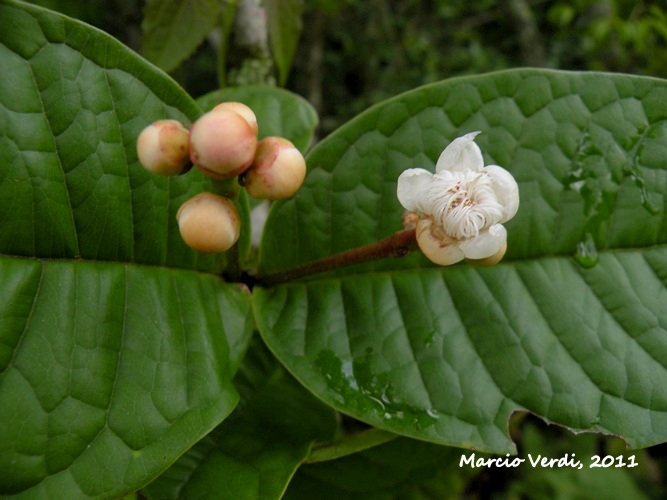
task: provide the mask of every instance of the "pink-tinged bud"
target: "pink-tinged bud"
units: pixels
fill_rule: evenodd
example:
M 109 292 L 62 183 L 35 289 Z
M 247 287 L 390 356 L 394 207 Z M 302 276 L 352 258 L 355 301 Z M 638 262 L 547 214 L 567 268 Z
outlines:
M 190 155 L 192 162 L 198 166 L 204 173 L 217 180 L 223 180 L 232 178 L 241 174 L 251 165 L 257 145 L 257 133 L 251 124 L 240 114 L 229 109 L 221 108 L 207 113 L 194 123 L 190 135 Z
M 258 199 L 281 200 L 293 196 L 303 183 L 306 173 L 306 162 L 299 150 L 288 140 L 278 137 L 267 137 L 259 142 L 253 164 L 244 176 L 245 186 L 249 195 Z
M 189 131 L 179 122 L 175 120 L 159 120 L 144 129 L 139 136 L 137 142 L 137 149 L 138 159 L 144 168 L 159 175 L 172 176 L 182 174 L 190 164 L 189 149 Z
M 237 113 L 242 116 L 251 127 L 256 135 L 258 132 L 258 125 L 257 121 L 256 116 L 250 107 L 240 102 L 224 102 L 214 107 L 212 111 L 223 109 L 233 111 Z
M 184 203 L 178 211 L 177 218 L 181 235 L 186 244 L 191 248 L 202 253 L 214 253 L 225 252 L 235 244 L 240 234 L 240 219 L 237 211 L 232 201 L 214 194 L 205 192 L 197 195 Z

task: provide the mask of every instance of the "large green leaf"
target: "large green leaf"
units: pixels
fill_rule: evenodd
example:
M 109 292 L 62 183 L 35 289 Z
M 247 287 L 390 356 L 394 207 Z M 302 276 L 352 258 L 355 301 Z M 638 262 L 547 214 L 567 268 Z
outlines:
M 22 493 L 35 497 L 115 496 L 146 484 L 231 412 L 238 398 L 230 380 L 241 360 L 252 329 L 248 293 L 213 276 L 227 264 L 221 256 L 199 256 L 181 242 L 174 216 L 181 202 L 199 191 L 220 189 L 195 170 L 177 179 L 158 178 L 142 170 L 136 159 L 136 136 L 150 122 L 167 116 L 190 122 L 202 111 L 172 80 L 103 32 L 62 16 L 17 1 L 1 0 L 0 5 L 0 218 L 0 447 L 0 494 Z
M 269 136 L 277 136 L 286 138 L 303 152 L 307 150 L 313 137 L 318 118 L 314 108 L 303 98 L 286 90 L 271 86 L 257 85 L 240 87 L 230 87 L 208 93 L 197 100 L 202 109 L 208 110 L 222 102 L 236 101 L 241 102 L 251 107 L 256 115 L 258 123 L 260 139 Z
M 277 499 L 281 497 L 296 469 L 308 455 L 313 441 L 331 439 L 336 426 L 335 414 L 294 381 L 268 352 L 259 340 L 250 350 L 234 381 L 241 394 L 241 401 L 232 416 L 191 449 L 144 491 L 149 497 L 158 499 L 201 498 L 209 491 L 220 497 Z
M 3 494 L 20 492 L 35 497 L 53 496 L 71 498 L 115 495 L 134 490 L 158 474 L 230 412 L 239 399 L 229 380 L 248 340 L 240 338 L 248 329 L 243 314 L 248 312 L 248 302 L 232 287 L 211 276 L 192 272 L 116 264 L 77 263 L 14 258 L 3 258 L 0 263 L 3 285 L 0 300 L 0 464 L 0 490 Z
M 0 254 L 120 261 L 201 269 L 214 272 L 222 270 L 224 261 L 220 256 L 204 256 L 188 249 L 179 236 L 175 216 L 180 204 L 199 191 L 219 189 L 196 169 L 178 178 L 159 177 L 144 171 L 137 161 L 136 139 L 143 128 L 155 120 L 168 117 L 190 122 L 202 112 L 187 94 L 163 73 L 148 64 L 119 43 L 94 28 L 42 10 L 5 0 L 0 5 L 0 62 L 4 77 L 0 81 L 0 160 L 3 166 L 0 179 Z
M 667 230 L 664 193 L 667 187 L 667 81 L 622 75 L 517 70 L 447 81 L 410 92 L 372 108 L 319 144 L 308 157 L 309 173 L 304 187 L 293 199 L 273 206 L 261 250 L 261 272 L 270 273 L 381 239 L 400 229 L 402 209 L 396 198 L 396 178 L 406 167 L 432 168 L 442 149 L 454 138 L 475 129 L 483 132 L 477 139 L 487 162 L 510 169 L 519 183 L 522 204 L 516 217 L 507 224 L 509 249 L 504 262 L 494 268 L 436 268 L 416 252 L 408 258 L 382 261 L 333 272 L 317 279 L 255 291 L 259 327 L 271 349 L 299 379 L 332 406 L 379 427 L 435 442 L 499 452 L 514 450 L 505 430 L 510 413 L 523 409 L 573 429 L 613 433 L 623 436 L 631 446 L 647 446 L 667 440 Z
M 217 0 L 148 0 L 145 7 L 144 18 L 142 25 L 143 36 L 142 43 L 142 52 L 147 59 L 166 71 L 171 71 L 175 69 L 188 57 L 192 54 L 203 41 L 207 35 L 218 23 L 221 10 L 221 2 Z

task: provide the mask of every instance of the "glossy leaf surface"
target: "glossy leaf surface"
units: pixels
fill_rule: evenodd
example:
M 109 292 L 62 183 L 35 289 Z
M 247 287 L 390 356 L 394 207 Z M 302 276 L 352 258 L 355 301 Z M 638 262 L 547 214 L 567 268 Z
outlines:
M 172 80 L 116 41 L 92 27 L 27 4 L 6 0 L 0 2 L 0 87 L 0 282 L 0 414 L 0 494 L 24 494 L 35 497 L 120 496 L 150 481 L 230 413 L 239 398 L 230 381 L 245 351 L 251 330 L 248 294 L 213 275 L 225 268 L 226 260 L 217 256 L 198 256 L 181 242 L 174 215 L 182 202 L 199 191 L 218 189 L 195 170 L 176 179 L 159 178 L 144 171 L 136 160 L 136 138 L 145 125 L 167 116 L 189 122 L 202 111 Z
M 249 326 L 246 318 L 249 306 L 246 297 L 233 286 L 222 283 L 217 278 L 188 271 L 172 271 L 156 268 L 113 264 L 58 262 L 5 258 L 0 261 L 0 274 L 3 278 L 0 339 L 0 461 L 3 471 L 0 489 L 3 493 L 27 492 L 36 496 L 58 493 L 70 497 L 109 495 L 134 490 L 166 467 L 232 410 L 238 397 L 229 380 L 246 348 Z
M 276 271 L 379 240 L 401 229 L 402 209 L 396 198 L 396 179 L 403 170 L 414 167 L 433 168 L 441 151 L 452 139 L 476 129 L 486 164 L 498 164 L 509 170 L 519 183 L 521 205 L 515 218 L 508 223 L 508 251 L 504 261 L 494 268 L 436 267 L 417 252 L 407 258 L 381 261 L 340 270 L 303 282 L 255 290 L 259 326 L 269 346 L 299 380 L 336 408 L 379 427 L 431 441 L 498 452 L 514 449 L 506 433 L 507 419 L 514 410 L 525 410 L 573 429 L 621 434 L 633 446 L 647 446 L 667 440 L 667 263 L 665 209 L 667 134 L 667 81 L 632 76 L 517 70 L 475 77 L 459 78 L 422 88 L 377 105 L 322 141 L 308 157 L 309 173 L 303 188 L 293 199 L 274 206 L 262 246 L 261 272 Z
M 177 84 L 113 39 L 90 27 L 36 8 L 17 8 L 14 3 L 3 2 L 2 7 L 0 61 L 6 77 L 0 83 L 0 109 L 3 118 L 0 157 L 4 165 L 0 195 L 0 253 L 11 255 L 120 261 L 200 269 L 216 272 L 223 268 L 224 258 L 194 253 L 183 243 L 177 230 L 176 213 L 182 203 L 199 191 L 221 189 L 195 169 L 177 178 L 160 177 L 146 172 L 137 161 L 136 139 L 143 128 L 158 119 L 173 118 L 187 123 L 195 120 L 202 112 Z

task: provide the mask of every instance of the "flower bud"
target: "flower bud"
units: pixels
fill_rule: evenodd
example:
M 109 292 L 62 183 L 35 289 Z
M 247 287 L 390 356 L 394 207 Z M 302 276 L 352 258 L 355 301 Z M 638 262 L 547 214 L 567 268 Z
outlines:
M 177 212 L 177 218 L 181 235 L 186 244 L 194 250 L 205 253 L 225 252 L 235 244 L 239 236 L 240 230 L 240 221 L 238 213 L 232 201 L 214 194 L 205 192 L 197 195 L 184 203 Z
M 242 116 L 251 127 L 256 135 L 258 132 L 258 125 L 257 121 L 256 116 L 250 107 L 240 102 L 223 102 L 213 108 L 213 111 L 223 109 L 233 111 L 237 113 Z
M 223 180 L 232 178 L 244 172 L 252 163 L 257 145 L 257 126 L 249 123 L 243 115 L 226 107 L 218 107 L 203 116 L 193 124 L 190 136 L 190 158 L 204 173 L 215 179 Z
M 137 149 L 138 159 L 144 168 L 156 174 L 168 176 L 178 175 L 184 172 L 190 163 L 189 152 L 189 131 L 179 122 L 175 120 L 159 120 L 144 129 L 139 136 L 137 142 Z
M 255 198 L 274 200 L 281 200 L 293 196 L 303 183 L 306 173 L 306 166 L 305 159 L 297 148 L 288 140 L 278 137 L 268 137 L 259 142 L 253 163 L 244 176 L 245 186 L 249 195 Z

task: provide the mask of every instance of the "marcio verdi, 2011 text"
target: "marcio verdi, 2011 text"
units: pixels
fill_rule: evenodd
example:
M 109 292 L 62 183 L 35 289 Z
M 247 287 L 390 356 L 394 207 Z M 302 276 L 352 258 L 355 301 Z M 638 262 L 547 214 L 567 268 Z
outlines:
M 468 455 L 462 455 L 459 462 L 459 468 L 467 465 L 472 468 L 481 467 L 505 467 L 509 468 L 518 467 L 526 462 L 534 468 L 540 467 L 545 468 L 558 468 L 567 467 L 577 469 L 583 469 L 584 465 L 580 460 L 576 459 L 574 453 L 570 454 L 566 453 L 564 456 L 557 458 L 546 457 L 538 454 L 534 456 L 529 453 L 527 459 L 518 457 L 511 457 L 509 453 L 504 457 L 482 457 L 476 458 L 475 453 Z M 631 468 L 638 465 L 634 455 L 626 457 L 621 455 L 617 456 L 613 456 L 609 455 L 601 457 L 597 455 L 593 455 L 588 468 L 626 467 Z

